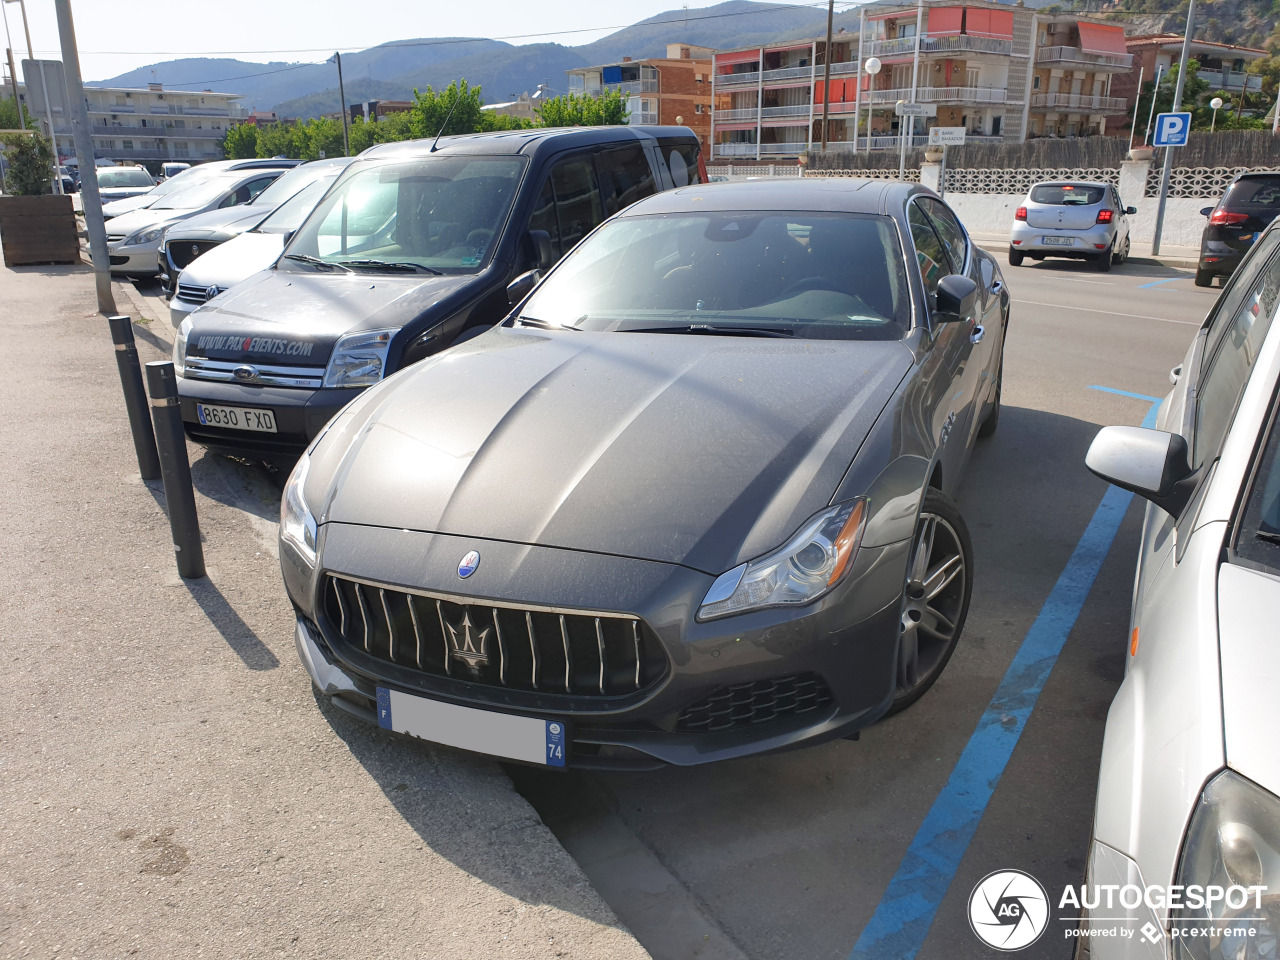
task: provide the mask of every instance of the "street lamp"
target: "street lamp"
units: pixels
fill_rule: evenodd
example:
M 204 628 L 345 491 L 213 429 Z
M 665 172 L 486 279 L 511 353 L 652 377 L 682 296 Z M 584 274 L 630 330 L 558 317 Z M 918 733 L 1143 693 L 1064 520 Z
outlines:
M 872 78 L 868 86 L 868 122 L 867 126 L 868 152 L 872 149 L 872 114 L 874 95 L 874 78 L 881 70 L 882 64 L 879 58 L 872 57 L 865 60 L 864 67 L 867 74 Z
M 1224 106 L 1224 102 L 1222 98 L 1218 97 L 1214 97 L 1210 102 L 1210 106 L 1214 110 L 1211 122 L 1211 133 L 1215 131 L 1216 125 L 1216 115 L 1219 109 Z

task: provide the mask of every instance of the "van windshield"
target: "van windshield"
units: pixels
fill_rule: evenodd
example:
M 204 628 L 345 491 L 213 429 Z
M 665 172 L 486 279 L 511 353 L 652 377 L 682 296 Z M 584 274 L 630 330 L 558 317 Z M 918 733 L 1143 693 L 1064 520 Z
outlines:
M 490 258 L 506 221 L 527 162 L 521 157 L 453 156 L 376 163 L 350 175 L 321 202 L 290 243 L 285 258 L 310 264 L 305 269 L 321 268 L 319 262 L 372 270 L 391 268 L 446 273 L 475 273 Z

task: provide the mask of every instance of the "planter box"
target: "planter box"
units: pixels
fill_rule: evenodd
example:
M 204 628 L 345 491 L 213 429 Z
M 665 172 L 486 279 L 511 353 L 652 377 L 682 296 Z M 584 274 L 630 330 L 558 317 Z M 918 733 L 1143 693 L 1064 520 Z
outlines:
M 0 197 L 0 244 L 5 265 L 10 266 L 57 263 L 80 263 L 80 245 L 71 197 L 66 195 L 47 195 L 31 197 Z

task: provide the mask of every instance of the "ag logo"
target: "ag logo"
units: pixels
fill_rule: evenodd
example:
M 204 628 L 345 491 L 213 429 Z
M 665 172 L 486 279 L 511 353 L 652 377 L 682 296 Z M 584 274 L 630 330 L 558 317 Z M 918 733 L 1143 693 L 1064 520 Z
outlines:
M 1043 934 L 1048 922 L 1048 899 L 1044 889 L 1031 875 L 1015 870 L 1004 870 L 991 873 L 975 886 L 969 898 L 969 921 L 974 934 L 989 946 L 1002 951 L 1016 951 L 1031 945 Z

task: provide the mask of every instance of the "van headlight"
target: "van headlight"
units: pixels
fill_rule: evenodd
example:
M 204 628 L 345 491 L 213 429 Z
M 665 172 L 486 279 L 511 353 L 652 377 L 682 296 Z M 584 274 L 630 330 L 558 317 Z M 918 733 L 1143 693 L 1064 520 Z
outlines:
M 185 377 L 185 362 L 189 337 L 193 326 L 190 318 L 184 318 L 179 327 L 174 345 L 172 359 L 177 377 Z
M 365 387 L 379 382 L 385 374 L 386 358 L 392 338 L 400 328 L 385 329 L 352 333 L 345 335 L 338 340 L 325 371 L 323 386 L 330 388 Z
M 807 604 L 832 589 L 849 570 L 860 544 L 867 510 L 865 499 L 855 499 L 832 507 L 809 520 L 794 537 L 774 553 L 742 565 L 722 575 L 711 585 L 698 611 L 697 619 L 702 621 L 767 607 Z
M 304 498 L 305 484 L 309 467 L 309 456 L 304 454 L 295 467 L 285 485 L 281 499 L 280 532 L 281 539 L 292 547 L 311 568 L 316 565 L 317 524 Z
M 1176 883 L 1183 887 L 1183 906 L 1170 911 L 1170 938 L 1174 960 L 1270 960 L 1277 956 L 1277 939 L 1280 934 L 1280 799 L 1228 768 L 1208 783 L 1191 817 L 1178 868 Z M 1197 893 L 1189 898 L 1189 887 L 1197 888 Z

